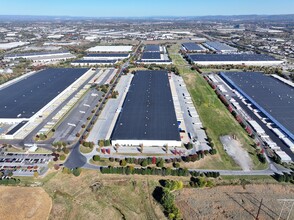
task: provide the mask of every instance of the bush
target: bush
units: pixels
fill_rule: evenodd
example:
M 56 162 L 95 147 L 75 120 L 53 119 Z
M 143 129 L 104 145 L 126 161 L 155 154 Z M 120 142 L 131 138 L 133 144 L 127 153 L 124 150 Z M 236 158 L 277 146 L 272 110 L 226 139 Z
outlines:
M 126 160 L 124 159 L 120 161 L 120 165 L 122 166 L 126 166 L 127 164 Z
M 63 151 L 66 155 L 67 154 L 69 153 L 69 149 L 65 147 L 64 146 Z
M 173 165 L 173 167 L 178 168 L 180 167 L 180 164 L 176 162 L 174 162 Z
M 74 168 L 72 172 L 73 174 L 73 175 L 77 177 L 78 176 L 79 176 L 81 172 L 81 168 L 75 168 L 75 170 Z
M 257 155 L 260 162 L 264 164 L 265 162 L 266 164 L 266 159 L 264 155 L 260 153 Z
M 62 173 L 66 174 L 70 174 L 71 172 L 71 170 L 66 167 L 63 167 Z
M 212 155 L 215 155 L 217 153 L 216 149 L 212 149 L 208 152 Z
M 141 166 L 146 167 L 148 164 L 147 160 L 145 159 L 141 162 Z
M 66 158 L 67 157 L 63 154 L 61 155 L 60 155 L 59 159 L 61 160 L 65 160 Z
M 193 144 L 189 142 L 190 143 L 188 143 L 184 146 L 189 150 L 193 148 Z
M 100 161 L 100 156 L 98 155 L 94 155 L 93 157 L 93 161 Z
M 161 169 L 164 165 L 164 160 L 162 159 L 160 159 L 156 164 L 157 167 L 161 167 Z

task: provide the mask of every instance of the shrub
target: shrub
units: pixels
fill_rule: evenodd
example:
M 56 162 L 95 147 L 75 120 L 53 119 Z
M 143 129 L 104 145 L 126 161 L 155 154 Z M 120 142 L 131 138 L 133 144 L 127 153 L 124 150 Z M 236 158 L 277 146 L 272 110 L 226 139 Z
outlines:
M 173 167 L 178 168 L 180 167 L 180 164 L 176 162 L 174 162 L 173 165 Z
M 124 159 L 120 161 L 120 165 L 122 166 L 126 166 L 127 164 L 126 160 Z
M 160 159 L 156 164 L 157 167 L 161 167 L 161 169 L 164 165 L 164 160 L 162 159 Z
M 64 146 L 63 151 L 66 155 L 67 154 L 69 153 L 69 149 L 65 147 Z
M 212 149 L 209 151 L 211 155 L 213 155 L 217 153 L 216 149 Z
M 61 160 L 65 160 L 66 156 L 63 154 L 61 155 L 60 155 L 59 159 Z
M 100 161 L 100 156 L 98 155 L 94 155 L 93 158 L 94 161 Z
M 148 164 L 147 160 L 145 159 L 141 162 L 141 166 L 146 167 Z
M 73 173 L 74 176 L 79 176 L 81 172 L 81 168 L 77 168 L 73 169 L 72 173 Z

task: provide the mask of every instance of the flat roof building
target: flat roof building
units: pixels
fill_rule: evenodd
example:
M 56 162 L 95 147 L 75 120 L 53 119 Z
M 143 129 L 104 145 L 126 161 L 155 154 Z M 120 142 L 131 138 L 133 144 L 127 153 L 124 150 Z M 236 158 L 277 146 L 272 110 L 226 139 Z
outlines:
M 90 52 L 128 52 L 132 51 L 132 46 L 127 46 L 121 45 L 119 46 L 96 46 L 88 49 L 87 51 Z
M 267 76 L 261 73 L 255 72 L 229 72 L 225 73 L 220 73 L 220 75 L 229 85 L 235 89 L 244 97 L 251 103 L 253 108 L 258 109 L 262 113 L 264 118 L 268 118 L 273 124 L 274 130 L 278 127 L 277 131 L 282 131 L 283 133 L 279 132 L 279 133 L 276 132 L 280 137 L 287 136 L 294 142 L 294 119 L 293 115 L 294 103 L 294 88 L 270 76 Z
M 88 54 L 83 57 L 84 60 L 121 60 L 126 59 L 130 57 L 130 54 L 128 53 L 93 53 L 89 54 Z
M 142 55 L 141 59 L 142 61 L 153 60 L 161 60 L 161 56 L 160 52 L 144 52 Z
M 161 50 L 160 46 L 158 45 L 146 45 L 144 48 L 144 52 L 160 52 Z
M 43 62 L 43 63 L 55 61 L 65 60 L 75 58 L 75 56 L 68 51 L 52 51 L 48 52 L 39 52 L 29 53 L 15 54 L 7 55 L 3 58 L 6 60 L 13 60 L 21 58 L 31 60 L 34 62 Z
M 187 58 L 196 64 L 203 65 L 265 65 L 263 66 L 270 65 L 278 65 L 283 63 L 283 61 L 275 59 L 274 57 L 263 54 L 189 54 Z
M 205 52 L 209 50 L 207 49 L 206 48 L 199 44 L 197 44 L 193 42 L 188 42 L 190 43 L 183 43 L 182 46 L 183 49 L 188 52 Z
M 112 59 L 106 60 L 101 60 L 97 59 L 99 60 L 76 60 L 72 62 L 71 63 L 72 66 L 94 66 L 98 65 L 96 66 L 107 65 L 113 65 L 119 61 L 115 60 L 110 60 Z
M 209 49 L 216 52 L 221 53 L 235 53 L 239 50 L 236 48 L 234 48 L 224 43 L 219 42 L 215 41 L 207 41 L 209 42 L 205 42 L 203 45 Z
M 137 71 L 133 78 L 128 92 L 126 97 L 120 114 L 111 137 L 113 145 L 117 144 L 122 145 L 138 145 L 142 144 L 148 146 L 162 146 L 166 145 L 173 146 L 181 146 L 181 141 L 179 133 L 178 124 L 176 117 L 167 71 Z
M 45 70 L 38 72 L 23 79 L 11 85 L 0 90 L 0 98 L 1 102 L 0 109 L 0 122 L 9 122 L 14 123 L 22 121 L 26 119 L 28 120 L 35 115 L 56 97 L 62 93 L 67 91 L 65 90 L 89 70 L 85 68 L 74 69 L 66 68 L 50 68 Z

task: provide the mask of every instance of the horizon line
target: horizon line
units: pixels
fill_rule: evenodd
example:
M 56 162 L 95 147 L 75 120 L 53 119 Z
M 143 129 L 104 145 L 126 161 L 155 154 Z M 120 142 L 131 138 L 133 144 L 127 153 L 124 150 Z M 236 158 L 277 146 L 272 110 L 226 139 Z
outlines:
M 63 17 L 82 18 L 156 18 L 160 17 L 173 18 L 180 18 L 199 17 L 225 17 L 244 16 L 281 16 L 294 15 L 294 13 L 290 14 L 288 13 L 284 13 L 286 14 L 280 13 L 282 14 L 233 14 L 223 15 L 219 14 L 213 15 L 158 15 L 138 16 L 91 16 L 81 15 L 77 16 L 73 15 L 36 15 L 22 14 L 18 15 L 14 14 L 0 14 L 0 16 L 21 16 L 40 17 Z

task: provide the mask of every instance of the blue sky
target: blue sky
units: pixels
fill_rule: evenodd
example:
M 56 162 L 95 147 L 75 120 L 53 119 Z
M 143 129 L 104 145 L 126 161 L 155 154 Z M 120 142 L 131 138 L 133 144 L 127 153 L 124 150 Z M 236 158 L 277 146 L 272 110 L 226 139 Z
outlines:
M 294 0 L 0 0 L 0 15 L 58 15 L 81 16 L 108 17 L 112 17 L 153 16 L 192 16 L 215 15 L 233 15 L 256 14 L 294 14 Z

